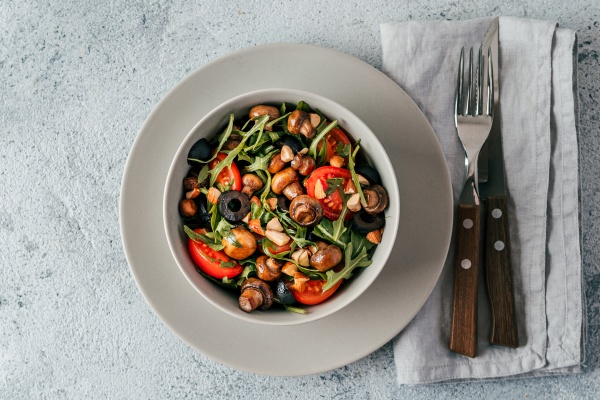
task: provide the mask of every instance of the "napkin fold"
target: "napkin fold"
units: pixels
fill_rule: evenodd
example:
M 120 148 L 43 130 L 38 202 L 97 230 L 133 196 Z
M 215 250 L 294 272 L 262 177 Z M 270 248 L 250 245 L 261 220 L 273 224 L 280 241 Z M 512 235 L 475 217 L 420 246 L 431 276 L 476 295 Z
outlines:
M 501 17 L 499 23 L 500 100 L 502 113 L 500 120 L 505 160 L 514 291 L 520 348 L 514 349 L 489 345 L 490 317 L 483 267 L 480 271 L 479 297 L 478 356 L 473 359 L 448 351 L 453 291 L 454 239 L 451 246 L 441 277 L 427 302 L 415 318 L 393 341 L 398 383 L 408 384 L 521 377 L 580 372 L 583 355 L 585 316 L 582 283 L 578 199 L 577 85 L 576 80 L 576 33 L 559 27 L 553 22 Z M 384 72 L 398 83 L 417 103 L 434 128 L 445 154 L 451 176 L 455 203 L 462 188 L 464 164 L 464 153 L 457 137 L 453 116 L 456 78 L 460 49 L 480 46 L 492 18 L 462 21 L 409 22 L 381 25 Z

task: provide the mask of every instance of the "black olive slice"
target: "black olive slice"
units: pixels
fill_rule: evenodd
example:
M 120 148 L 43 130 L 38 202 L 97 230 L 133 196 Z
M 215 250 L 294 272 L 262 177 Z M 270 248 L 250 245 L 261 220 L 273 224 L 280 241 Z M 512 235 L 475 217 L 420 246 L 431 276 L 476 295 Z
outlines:
M 230 222 L 240 222 L 250 211 L 250 202 L 247 196 L 243 193 L 233 190 L 222 193 L 219 197 L 218 204 L 218 210 L 223 217 Z
M 204 138 L 202 138 L 195 143 L 191 148 L 188 153 L 188 165 L 198 165 L 201 163 L 195 161 L 189 159 L 194 159 L 198 160 L 205 161 L 209 160 L 212 155 L 211 149 L 208 140 Z
M 380 175 L 376 169 L 370 166 L 366 165 L 360 165 L 355 168 L 355 172 L 365 177 L 372 185 L 374 184 L 381 185 L 381 179 Z
M 277 204 L 280 210 L 283 211 L 289 211 L 289 207 L 291 202 L 287 197 L 283 196 L 278 196 L 277 199 Z
M 197 208 L 198 210 L 196 215 L 201 225 L 205 228 L 211 228 L 211 215 L 208 213 L 206 205 L 206 200 L 205 196 L 201 196 L 196 199 Z
M 276 296 L 281 304 L 288 305 L 294 304 L 296 302 L 295 298 L 283 280 L 279 279 L 277 282 L 276 291 Z
M 285 134 L 287 135 L 284 135 L 280 138 L 274 143 L 274 146 L 281 149 L 284 145 L 285 145 L 289 146 L 294 153 L 295 154 L 301 151 L 304 147 L 304 146 L 301 141 L 297 137 L 290 135 Z
M 362 211 L 361 212 L 355 213 L 353 217 L 353 223 L 356 228 L 359 232 L 363 234 L 367 234 L 382 227 L 385 221 L 383 213 L 372 215 Z

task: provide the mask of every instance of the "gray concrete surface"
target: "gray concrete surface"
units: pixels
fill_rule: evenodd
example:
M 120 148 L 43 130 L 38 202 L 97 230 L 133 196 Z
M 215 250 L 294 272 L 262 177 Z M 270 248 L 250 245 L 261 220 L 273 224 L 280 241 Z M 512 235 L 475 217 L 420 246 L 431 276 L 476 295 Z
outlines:
M 505 1 L 427 1 L 345 0 L 284 2 L 207 0 L 192 2 L 177 0 L 136 1 L 27 1 L 2 0 L 0 8 L 0 399 L 158 398 L 345 398 L 370 399 L 395 398 L 537 398 L 578 399 L 599 397 L 600 263 L 600 138 L 598 101 L 600 93 L 600 6 L 596 0 L 559 1 L 555 0 Z M 579 85 L 581 116 L 581 192 L 584 274 L 587 286 L 588 332 L 585 373 L 577 376 L 496 382 L 408 387 L 397 386 L 390 343 L 360 361 L 326 374 L 297 378 L 261 377 L 227 368 L 188 348 L 167 329 L 146 305 L 131 276 L 123 254 L 118 223 L 118 197 L 124 164 L 137 131 L 155 103 L 185 75 L 211 59 L 243 47 L 269 42 L 299 42 L 326 46 L 349 53 L 377 67 L 381 66 L 379 23 L 420 19 L 464 19 L 489 15 L 509 15 L 553 20 L 579 33 Z

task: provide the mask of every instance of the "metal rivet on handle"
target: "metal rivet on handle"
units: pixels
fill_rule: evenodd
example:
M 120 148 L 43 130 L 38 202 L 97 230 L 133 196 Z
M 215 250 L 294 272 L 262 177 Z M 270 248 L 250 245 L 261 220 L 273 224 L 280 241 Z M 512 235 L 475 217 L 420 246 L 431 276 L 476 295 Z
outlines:
M 502 215 L 502 211 L 500 209 L 496 208 L 492 211 L 492 217 L 496 219 L 499 219 Z
M 498 251 L 502 251 L 505 247 L 505 246 L 504 242 L 500 241 L 496 241 L 494 244 L 494 248 Z
M 471 266 L 471 261 L 467 259 L 463 259 L 461 262 L 461 267 L 464 269 L 469 269 Z
M 469 229 L 473 227 L 473 222 L 472 220 L 467 218 L 463 222 L 463 227 L 467 229 Z

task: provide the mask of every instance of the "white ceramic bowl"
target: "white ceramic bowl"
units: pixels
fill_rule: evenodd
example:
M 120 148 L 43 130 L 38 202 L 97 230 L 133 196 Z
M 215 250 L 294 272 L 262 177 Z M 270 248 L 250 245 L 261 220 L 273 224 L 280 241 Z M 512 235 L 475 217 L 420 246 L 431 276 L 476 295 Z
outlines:
M 392 165 L 383 147 L 373 132 L 352 112 L 333 101 L 319 95 L 302 91 L 289 89 L 265 89 L 244 94 L 227 101 L 213 110 L 200 120 L 188 134 L 175 155 L 168 174 L 164 193 L 163 214 L 166 234 L 171 251 L 181 271 L 194 288 L 209 302 L 231 316 L 255 323 L 274 325 L 290 325 L 310 322 L 327 316 L 343 308 L 361 295 L 377 277 L 385 265 L 395 242 L 399 223 L 400 203 L 398 186 Z M 331 120 L 337 119 L 340 126 L 346 130 L 356 140 L 361 139 L 361 146 L 364 150 L 371 165 L 377 169 L 382 179 L 382 184 L 389 193 L 389 205 L 385 212 L 386 218 L 385 233 L 373 256 L 372 264 L 351 280 L 343 284 L 333 296 L 323 303 L 313 306 L 307 306 L 308 314 L 298 314 L 286 311 L 276 305 L 265 311 L 255 311 L 249 314 L 239 309 L 238 302 L 239 293 L 235 293 L 220 287 L 199 274 L 196 270 L 187 250 L 187 237 L 183 230 L 183 224 L 178 212 L 178 204 L 183 194 L 182 181 L 187 175 L 190 167 L 187 163 L 187 154 L 192 145 L 201 138 L 211 138 L 226 125 L 232 112 L 238 117 L 247 114 L 252 106 L 265 103 L 272 104 L 290 103 L 295 104 L 301 100 L 305 101 L 312 109 L 318 109 Z

